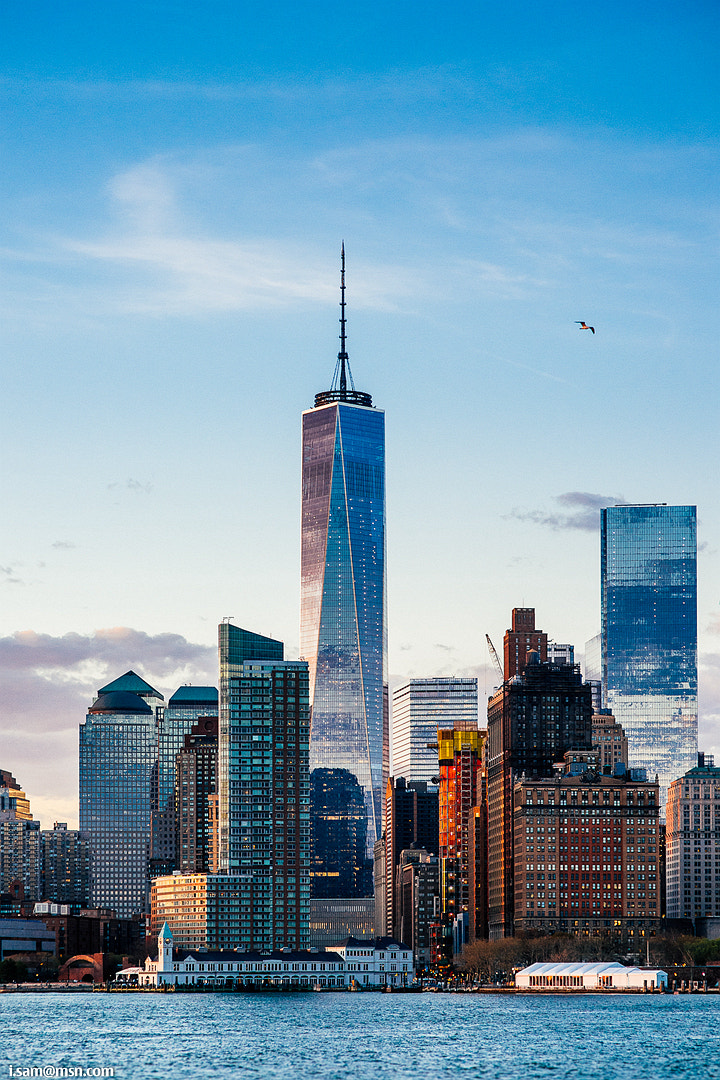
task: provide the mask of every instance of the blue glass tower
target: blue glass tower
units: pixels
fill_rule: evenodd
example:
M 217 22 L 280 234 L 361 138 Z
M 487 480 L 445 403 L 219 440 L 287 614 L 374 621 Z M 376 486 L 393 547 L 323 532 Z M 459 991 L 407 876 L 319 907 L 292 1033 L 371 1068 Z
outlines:
M 651 779 L 658 773 L 663 806 L 670 782 L 690 769 L 697 761 L 697 552 L 695 507 L 654 504 L 612 506 L 601 511 L 602 672 L 604 704 L 610 708 L 628 737 L 630 765 L 646 768 Z
M 375 841 L 382 835 L 382 802 L 389 769 L 387 675 L 384 412 L 373 408 L 371 395 L 354 390 L 345 344 L 344 253 L 341 283 L 341 348 L 331 389 L 316 395 L 314 408 L 302 414 L 302 526 L 301 653 L 309 663 L 311 712 L 310 769 L 347 770 L 362 788 L 367 817 L 367 858 L 371 858 Z M 319 896 L 318 881 L 313 882 L 313 895 Z M 366 880 L 360 872 L 355 880 Z

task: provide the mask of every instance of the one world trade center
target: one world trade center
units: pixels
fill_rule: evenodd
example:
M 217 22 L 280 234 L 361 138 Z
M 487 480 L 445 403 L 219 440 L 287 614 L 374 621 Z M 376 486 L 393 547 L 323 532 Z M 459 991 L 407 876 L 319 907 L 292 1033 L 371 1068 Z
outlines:
M 310 758 L 314 850 L 312 871 L 312 895 L 317 897 L 366 896 L 372 892 L 371 860 L 374 842 L 382 836 L 382 800 L 389 769 L 387 671 L 384 412 L 373 407 L 371 395 L 355 390 L 346 349 L 344 254 L 342 250 L 340 348 L 331 388 L 315 395 L 315 405 L 302 416 L 301 654 L 309 663 L 311 715 Z

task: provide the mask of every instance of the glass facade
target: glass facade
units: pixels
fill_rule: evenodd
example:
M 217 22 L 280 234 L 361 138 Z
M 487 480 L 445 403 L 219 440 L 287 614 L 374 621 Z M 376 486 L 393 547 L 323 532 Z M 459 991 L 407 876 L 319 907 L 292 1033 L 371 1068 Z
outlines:
M 367 857 L 372 857 L 374 843 L 382 835 L 382 801 L 389 768 L 388 708 L 387 687 L 384 413 L 371 407 L 369 395 L 354 395 L 366 405 L 338 399 L 303 413 L 301 653 L 309 662 L 311 713 L 310 769 L 344 769 L 354 774 L 362 789 L 367 816 Z
M 696 507 L 658 505 L 612 506 L 601 511 L 602 672 L 604 705 L 610 708 L 628 737 L 630 766 L 646 767 L 650 779 L 658 774 L 663 806 L 670 782 L 694 766 L 697 754 L 697 640 Z
M 151 858 L 150 869 L 151 876 L 173 872 L 176 867 L 176 834 L 175 793 L 177 756 L 185 744 L 185 736 L 191 732 L 195 724 L 201 716 L 218 717 L 218 692 L 216 687 L 183 685 L 170 698 L 166 708 L 158 714 L 158 755 L 156 779 L 153 793 Z
M 219 755 L 218 759 L 220 872 L 237 880 L 231 897 L 237 925 L 233 944 L 246 949 L 307 948 L 309 943 L 310 839 L 308 666 L 304 661 L 283 661 L 283 643 L 224 623 L 219 627 L 220 689 Z
M 158 749 L 155 704 L 163 699 L 153 691 L 144 698 L 133 692 L 108 692 L 97 697 L 80 729 L 80 786 L 79 817 L 80 831 L 89 837 L 91 848 L 91 906 L 111 908 L 123 919 L 146 911 L 148 899 L 148 875 L 150 850 L 152 793 L 157 772 Z
M 439 775 L 438 752 L 433 747 L 437 740 L 437 728 L 478 729 L 478 690 L 476 678 L 461 678 L 440 677 L 424 679 L 413 679 L 393 691 L 392 722 L 392 752 L 393 774 L 396 778 L 403 777 L 408 781 L 420 781 L 433 784 Z

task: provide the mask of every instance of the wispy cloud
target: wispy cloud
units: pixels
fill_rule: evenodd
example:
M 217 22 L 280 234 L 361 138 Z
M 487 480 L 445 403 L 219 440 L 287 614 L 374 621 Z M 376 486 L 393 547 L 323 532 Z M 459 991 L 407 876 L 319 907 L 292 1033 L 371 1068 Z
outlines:
M 115 481 L 107 485 L 108 489 L 112 491 L 122 490 L 126 490 L 139 493 L 150 494 L 153 490 L 153 484 L 150 482 L 141 482 L 133 478 L 129 478 L 125 481 L 121 482 Z
M 16 568 L 12 566 L 0 566 L 0 581 L 6 584 L 15 584 L 22 585 L 26 583 L 18 576 Z
M 528 510 L 515 509 L 504 518 L 526 521 L 556 530 L 575 530 L 596 531 L 599 526 L 599 509 L 609 506 L 626 504 L 622 496 L 603 495 L 594 493 L 573 491 L 564 493 L 554 497 L 554 501 L 565 509 L 556 511 Z
M 52 543 L 52 548 L 58 550 L 73 550 L 78 546 L 74 543 L 69 541 L 61 541 L 59 540 Z

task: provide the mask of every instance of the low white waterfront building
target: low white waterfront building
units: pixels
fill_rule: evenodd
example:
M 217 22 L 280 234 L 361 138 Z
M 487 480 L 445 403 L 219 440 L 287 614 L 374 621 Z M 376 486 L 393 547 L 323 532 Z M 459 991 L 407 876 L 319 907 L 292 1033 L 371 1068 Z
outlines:
M 595 963 L 536 963 L 517 972 L 515 978 L 515 987 L 538 990 L 575 989 L 654 989 L 667 988 L 668 976 L 666 972 L 659 969 L 628 967 L 616 962 L 599 962 Z
M 412 950 L 390 938 L 364 940 L 348 938 L 331 951 L 306 950 L 298 951 L 287 949 L 263 953 L 255 952 L 241 953 L 236 951 L 178 950 L 174 946 L 172 933 L 166 921 L 158 936 L 158 959 L 147 958 L 143 968 L 128 968 L 119 972 L 115 979 L 115 984 L 144 987 L 175 986 L 254 986 L 340 989 L 352 986 L 359 988 L 375 988 L 410 985 L 414 978 Z

